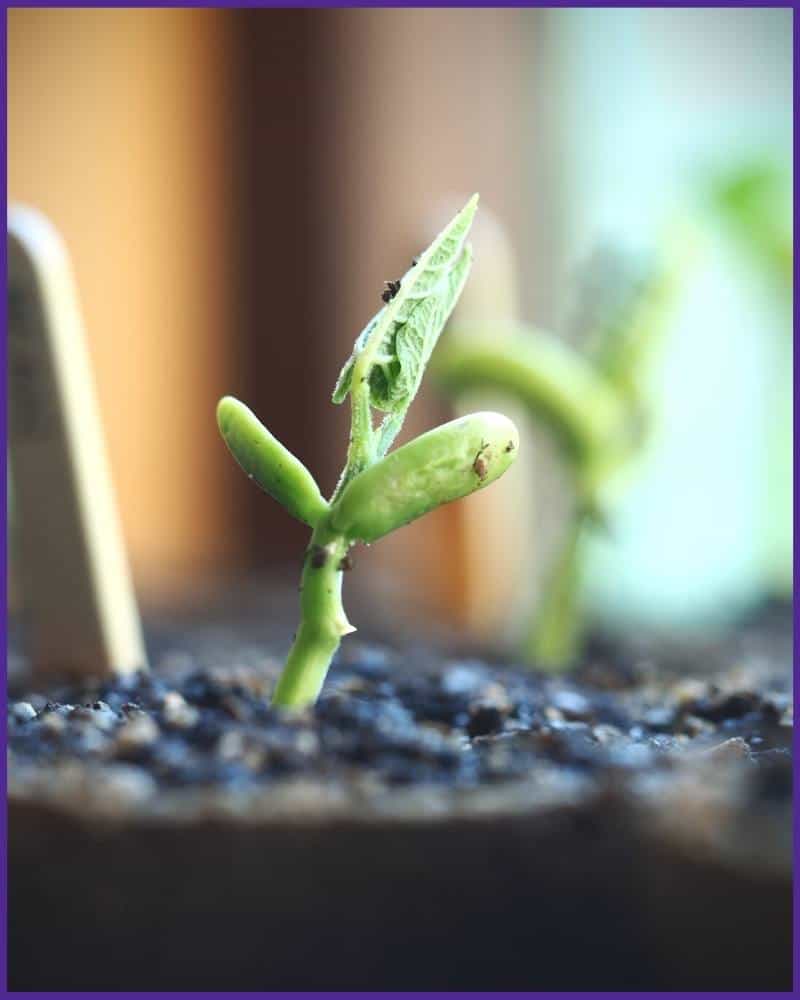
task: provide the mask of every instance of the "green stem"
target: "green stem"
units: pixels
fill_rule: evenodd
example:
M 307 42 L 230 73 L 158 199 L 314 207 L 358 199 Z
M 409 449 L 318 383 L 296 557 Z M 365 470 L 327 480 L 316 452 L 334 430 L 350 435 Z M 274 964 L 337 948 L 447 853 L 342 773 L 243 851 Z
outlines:
M 541 603 L 534 617 L 532 626 L 523 644 L 523 650 L 532 662 L 546 670 L 557 671 L 568 667 L 577 653 L 581 632 L 581 595 L 583 550 L 585 541 L 590 529 L 589 518 L 583 512 L 574 516 L 565 541 L 545 587 Z
M 331 506 L 335 503 L 349 482 L 373 463 L 375 459 L 375 446 L 368 390 L 354 387 L 351 393 L 351 427 L 347 461 L 330 501 Z
M 329 526 L 327 517 L 323 517 L 314 529 L 309 547 L 306 553 L 301 585 L 301 623 L 272 699 L 273 705 L 284 707 L 301 708 L 315 701 L 322 687 L 331 662 L 343 636 L 355 630 L 348 621 L 341 603 L 342 572 L 341 565 L 349 547 L 347 539 Z

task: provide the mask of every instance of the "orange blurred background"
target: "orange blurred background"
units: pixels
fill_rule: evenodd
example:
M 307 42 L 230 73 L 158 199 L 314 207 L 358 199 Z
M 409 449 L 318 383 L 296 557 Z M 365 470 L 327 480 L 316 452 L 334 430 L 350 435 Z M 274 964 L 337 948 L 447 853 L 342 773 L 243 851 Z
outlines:
M 521 165 L 517 119 L 524 71 L 520 13 L 512 11 L 15 10 L 9 12 L 9 199 L 36 206 L 50 217 L 68 242 L 81 296 L 122 519 L 138 588 L 145 603 L 185 595 L 196 582 L 239 570 L 297 564 L 306 532 L 245 480 L 218 439 L 213 414 L 218 397 L 230 391 L 250 404 L 278 437 L 303 459 L 329 492 L 344 459 L 348 409 L 331 407 L 329 392 L 356 335 L 378 305 L 383 280 L 394 275 L 446 219 L 448 200 L 480 190 L 484 201 L 510 220 L 520 217 Z M 366 557 L 368 569 L 390 565 L 413 573 L 415 594 L 443 615 L 456 616 L 464 603 L 458 506 L 427 519 Z M 405 434 L 418 432 L 449 412 L 429 391 L 416 403 Z

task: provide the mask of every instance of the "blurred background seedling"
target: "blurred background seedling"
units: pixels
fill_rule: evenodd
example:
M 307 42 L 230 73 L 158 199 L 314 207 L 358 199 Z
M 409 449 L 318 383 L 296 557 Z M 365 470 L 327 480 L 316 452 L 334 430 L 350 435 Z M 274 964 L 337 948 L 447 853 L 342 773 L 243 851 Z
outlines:
M 484 318 L 470 329 L 469 315 L 458 320 L 435 361 L 435 373 L 441 387 L 455 399 L 473 390 L 499 392 L 521 404 L 533 424 L 545 427 L 570 473 L 575 503 L 562 542 L 546 575 L 541 595 L 528 614 L 521 651 L 529 661 L 545 669 L 563 669 L 575 660 L 583 627 L 583 578 L 587 538 L 598 532 L 613 532 L 614 502 L 647 438 L 649 407 L 643 377 L 668 320 L 682 268 L 693 255 L 694 238 L 687 226 L 676 226 L 657 258 L 647 260 L 611 248 L 597 252 L 583 268 L 571 329 L 573 341 L 509 320 Z
M 793 579 L 793 373 L 794 366 L 791 313 L 794 275 L 792 191 L 791 175 L 774 156 L 762 152 L 713 171 L 703 186 L 710 217 L 719 223 L 723 233 L 748 271 L 759 280 L 764 301 L 775 317 L 772 351 L 772 365 L 762 479 L 764 499 L 760 533 L 763 537 L 761 564 L 764 591 L 767 596 L 785 600 L 791 596 Z M 753 337 L 762 336 L 762 327 L 753 330 Z
M 762 156 L 749 159 L 716 171 L 708 186 L 708 197 L 711 205 L 743 253 L 767 278 L 778 293 L 790 299 L 793 287 L 793 250 L 791 178 L 772 157 Z

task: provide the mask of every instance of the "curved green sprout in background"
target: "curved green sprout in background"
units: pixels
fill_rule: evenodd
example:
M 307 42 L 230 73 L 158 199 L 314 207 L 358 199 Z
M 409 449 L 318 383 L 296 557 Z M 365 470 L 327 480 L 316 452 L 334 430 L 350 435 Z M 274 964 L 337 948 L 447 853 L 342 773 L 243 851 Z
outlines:
M 492 336 L 492 329 L 456 329 L 436 357 L 434 372 L 443 389 L 455 397 L 472 390 L 495 390 L 521 402 L 533 420 L 549 429 L 572 473 L 576 497 L 575 509 L 561 551 L 557 554 L 536 609 L 531 614 L 522 654 L 539 667 L 554 670 L 569 666 L 576 653 L 581 633 L 581 589 L 586 539 L 609 523 L 612 484 L 617 474 L 638 454 L 646 436 L 647 408 L 642 379 L 646 362 L 663 327 L 676 282 L 676 267 L 671 259 L 637 272 L 617 261 L 598 289 L 590 289 L 580 327 L 586 343 L 585 352 L 569 345 L 564 339 L 516 323 L 505 337 Z M 681 239 L 682 258 L 687 249 Z
M 333 399 L 336 404 L 351 396 L 351 435 L 346 464 L 331 500 L 325 501 L 311 473 L 257 419 L 244 404 L 228 396 L 218 403 L 217 421 L 224 440 L 243 470 L 292 514 L 313 529 L 301 580 L 301 623 L 272 699 L 275 705 L 300 708 L 316 701 L 341 638 L 353 630 L 341 602 L 342 572 L 349 567 L 348 551 L 355 542 L 373 542 L 438 506 L 484 488 L 504 473 L 516 457 L 519 437 L 512 421 L 496 413 L 475 413 L 429 431 L 387 456 L 421 381 L 428 360 L 465 283 L 471 264 L 471 248 L 465 241 L 478 204 L 475 195 L 398 282 L 391 282 L 383 297 L 386 304 L 363 330 L 338 380 Z M 384 413 L 382 424 L 373 428 L 372 409 Z
M 779 161 L 765 154 L 714 174 L 706 192 L 716 216 L 753 270 L 761 274 L 770 299 L 780 310 L 775 323 L 787 333 L 772 344 L 768 421 L 763 449 L 764 465 L 762 477 L 764 511 L 761 519 L 763 540 L 763 566 L 765 589 L 772 596 L 791 599 L 793 584 L 793 388 L 794 359 L 792 333 L 792 318 L 794 273 L 793 246 L 793 198 L 791 173 Z M 760 336 L 763 330 L 756 328 L 753 335 Z
M 769 158 L 764 157 L 740 165 L 715 176 L 709 187 L 710 203 L 737 241 L 756 266 L 762 270 L 780 291 L 791 296 L 794 276 L 792 217 L 792 187 L 790 174 Z

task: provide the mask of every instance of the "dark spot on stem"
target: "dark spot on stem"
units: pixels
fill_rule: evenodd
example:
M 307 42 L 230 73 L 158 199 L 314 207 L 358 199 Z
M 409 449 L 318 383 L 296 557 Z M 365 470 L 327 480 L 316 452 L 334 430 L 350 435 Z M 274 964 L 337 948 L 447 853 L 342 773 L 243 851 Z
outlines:
M 325 547 L 317 545 L 311 546 L 310 557 L 310 564 L 312 569 L 320 569 L 324 567 L 327 560 L 328 553 Z
M 341 559 L 338 565 L 338 569 L 343 572 L 353 570 L 353 562 L 348 552 Z
M 513 441 L 509 441 L 507 445 L 504 449 L 505 453 L 509 453 L 513 451 L 514 449 L 514 445 Z

